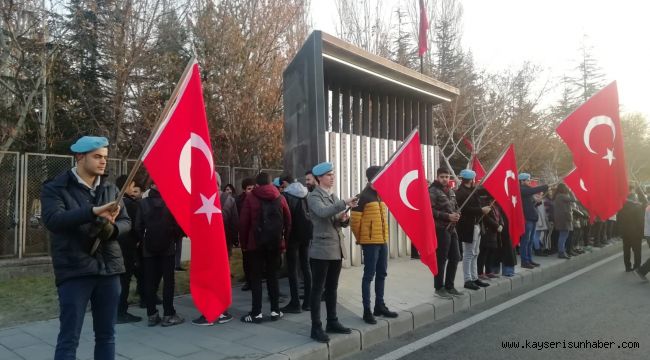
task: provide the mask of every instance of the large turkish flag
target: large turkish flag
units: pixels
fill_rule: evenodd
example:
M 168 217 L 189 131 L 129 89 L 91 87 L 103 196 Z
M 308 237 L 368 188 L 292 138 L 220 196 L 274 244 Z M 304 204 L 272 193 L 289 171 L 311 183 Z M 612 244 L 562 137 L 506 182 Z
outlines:
M 489 192 L 502 209 L 509 222 L 509 232 L 513 248 L 519 243 L 520 237 L 525 231 L 525 224 L 520 187 L 519 186 L 518 175 L 514 145 L 510 145 L 494 167 L 486 177 L 482 184 L 485 189 Z
M 574 162 L 589 192 L 600 195 L 592 198 L 590 204 L 584 204 L 590 212 L 590 216 L 596 216 L 602 220 L 606 220 L 617 212 L 625 203 L 628 192 L 628 183 L 619 113 L 619 107 L 616 81 L 612 83 L 593 96 L 564 120 L 557 128 L 557 132 L 572 152 Z
M 438 270 L 435 253 L 437 246 L 437 240 L 426 178 L 424 171 L 418 131 L 414 130 L 383 168 L 371 181 L 379 195 L 417 249 L 423 263 L 428 266 L 431 272 L 436 275 Z
M 153 141 L 145 151 L 143 161 L 149 173 L 156 184 L 165 202 L 179 224 L 191 240 L 190 286 L 193 300 L 198 310 L 210 321 L 215 320 L 231 303 L 231 289 L 230 272 L 221 208 L 215 176 L 213 157 L 206 116 L 198 64 L 193 60 L 190 71 L 180 81 L 177 96 L 168 113 L 155 133 Z

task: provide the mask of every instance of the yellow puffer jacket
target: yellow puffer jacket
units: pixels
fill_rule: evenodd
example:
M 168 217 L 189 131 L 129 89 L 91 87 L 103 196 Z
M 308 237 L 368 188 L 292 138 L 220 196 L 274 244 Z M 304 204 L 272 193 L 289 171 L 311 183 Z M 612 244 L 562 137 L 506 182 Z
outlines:
M 386 244 L 388 241 L 388 233 L 387 208 L 384 202 L 381 201 L 376 192 L 367 186 L 362 192 L 360 198 L 358 206 L 351 210 L 351 229 L 356 239 L 356 243 L 361 245 L 372 244 Z

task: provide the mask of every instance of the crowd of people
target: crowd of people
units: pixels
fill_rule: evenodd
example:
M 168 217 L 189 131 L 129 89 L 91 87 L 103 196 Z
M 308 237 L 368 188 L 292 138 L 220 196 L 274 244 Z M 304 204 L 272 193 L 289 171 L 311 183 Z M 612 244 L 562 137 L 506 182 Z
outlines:
M 349 249 L 345 246 L 343 228 L 350 227 L 356 242 L 362 249 L 364 269 L 361 284 L 363 312 L 360 316 L 367 324 L 377 324 L 376 317 L 396 318 L 399 314 L 390 310 L 384 301 L 388 262 L 388 209 L 370 181 L 381 169 L 378 165 L 366 169 L 367 183 L 359 195 L 341 200 L 334 192 L 335 175 L 333 165 L 324 161 L 307 171 L 302 182 L 287 174 L 272 180 L 268 173 L 261 172 L 253 179 L 243 179 L 239 195 L 232 184 L 223 185 L 217 173 L 220 200 L 229 257 L 234 247 L 241 248 L 245 280 L 242 290 L 251 291 L 251 310 L 240 319 L 243 323 L 258 324 L 265 321 L 276 321 L 288 314 L 311 311 L 311 337 L 318 342 L 329 342 L 328 333 L 349 334 L 351 330 L 339 321 L 337 313 L 337 292 L 342 263 Z M 121 176 L 113 186 L 103 178 L 108 156 L 107 138 L 84 136 L 71 146 L 76 162 L 74 167 L 44 184 L 42 191 L 43 221 L 52 234 L 52 259 L 59 298 L 61 324 L 54 359 L 74 359 L 87 304 L 91 302 L 96 343 L 95 359 L 113 359 L 115 355 L 115 323 L 139 322 L 143 319 L 128 312 L 128 299 L 131 281 L 135 275 L 142 308 L 146 307 L 148 326 L 173 326 L 186 321 L 175 311 L 173 301 L 175 271 L 182 271 L 180 256 L 183 233 L 153 183 L 145 193 L 141 184 Z M 462 260 L 463 288 L 473 291 L 490 286 L 489 279 L 514 276 L 518 250 L 521 268 L 531 269 L 540 266 L 534 258 L 557 254 L 563 260 L 578 255 L 590 246 L 602 247 L 617 235 L 623 239 L 625 271 L 635 271 L 644 280 L 650 269 L 650 260 L 641 265 L 641 244 L 644 236 L 650 246 L 650 209 L 646 195 L 637 187 L 631 189 L 628 200 L 616 217 L 590 223 L 588 214 L 565 184 L 535 185 L 529 173 L 519 174 L 526 229 L 515 248 L 508 232 L 508 220 L 494 198 L 477 184 L 475 172 L 469 169 L 460 171 L 458 188 L 451 187 L 452 172 L 440 167 L 428 188 L 438 243 L 436 255 L 439 270 L 433 280 L 436 296 L 447 299 L 462 295 L 455 283 L 458 263 Z M 278 279 L 284 253 L 290 290 L 288 303 L 282 307 Z M 267 316 L 262 313 L 262 285 L 265 280 L 271 311 Z M 123 207 L 114 203 L 119 189 L 126 186 Z M 202 316 L 191 321 L 196 325 L 208 326 L 215 324 Z M 215 322 L 224 323 L 233 319 L 226 310 Z M 325 327 L 321 315 L 321 302 L 325 304 Z M 162 281 L 162 300 L 157 296 Z M 374 307 L 371 285 L 374 281 Z M 163 316 L 157 309 L 162 304 Z

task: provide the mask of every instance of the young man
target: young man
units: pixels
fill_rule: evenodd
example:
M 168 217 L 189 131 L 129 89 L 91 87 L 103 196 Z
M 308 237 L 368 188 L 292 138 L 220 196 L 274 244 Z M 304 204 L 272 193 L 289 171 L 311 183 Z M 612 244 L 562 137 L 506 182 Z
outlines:
M 367 324 L 376 324 L 377 322 L 374 316 L 383 316 L 389 318 L 396 318 L 398 314 L 389 310 L 384 301 L 385 279 L 387 275 L 388 249 L 388 241 L 389 237 L 387 213 L 387 208 L 385 204 L 380 198 L 370 180 L 374 178 L 381 169 L 381 166 L 371 166 L 365 171 L 368 182 L 360 195 L 358 205 L 351 210 L 351 229 L 355 237 L 357 244 L 361 245 L 364 259 L 364 271 L 362 281 L 362 300 L 364 308 L 363 319 Z M 370 311 L 370 283 L 375 279 L 375 302 L 374 311 Z
M 291 296 L 291 300 L 286 306 L 281 309 L 284 313 L 300 313 L 301 309 L 306 311 L 310 311 L 310 303 L 311 273 L 309 262 L 308 251 L 313 230 L 306 198 L 309 192 L 308 189 L 299 182 L 295 182 L 289 174 L 280 179 L 283 185 L 287 184 L 283 194 L 286 200 L 291 213 L 291 231 L 287 243 L 287 268 L 289 280 Z M 298 286 L 298 268 L 299 266 L 303 274 L 305 289 L 303 302 L 301 307 Z
M 180 227 L 167 207 L 155 185 L 152 183 L 148 196 L 140 201 L 138 214 L 135 223 L 135 228 L 138 235 L 143 244 L 143 268 L 144 272 L 148 322 L 148 326 L 155 326 L 160 323 L 164 327 L 182 324 L 185 320 L 177 314 L 173 305 L 173 301 L 175 282 L 174 276 L 175 260 L 175 242 L 184 235 Z M 156 306 L 156 297 L 155 290 L 161 276 L 163 280 L 163 316 L 162 321 Z
M 127 235 L 120 238 L 119 243 L 123 256 L 125 268 L 125 272 L 120 275 L 121 289 L 120 302 L 118 308 L 117 324 L 133 322 L 139 322 L 143 318 L 128 313 L 128 297 L 130 289 L 131 276 L 135 276 L 138 283 L 138 289 L 141 289 L 142 281 L 141 273 L 138 268 L 138 246 L 139 240 L 135 231 L 132 228 Z M 134 180 L 126 187 L 126 191 L 123 200 L 128 215 L 131 219 L 135 219 L 138 211 L 138 200 L 135 193 L 136 183 Z M 116 184 L 119 190 L 124 186 L 128 177 L 127 175 L 122 175 L 116 179 Z
M 274 321 L 284 316 L 279 307 L 279 288 L 277 273 L 281 259 L 281 254 L 285 247 L 285 241 L 291 230 L 291 216 L 285 199 L 271 182 L 269 174 L 262 172 L 256 178 L 257 187 L 245 198 L 240 217 L 240 242 L 242 251 L 248 253 L 248 272 L 252 293 L 252 307 L 251 312 L 241 318 L 241 322 L 252 323 L 259 323 L 263 322 L 262 305 L 262 279 L 266 273 L 271 309 L 270 318 Z
M 529 269 L 540 266 L 540 265 L 532 260 L 533 240 L 535 228 L 538 218 L 536 207 L 542 205 L 535 200 L 534 195 L 540 193 L 548 192 L 548 185 L 543 185 L 535 187 L 531 187 L 531 175 L 528 173 L 520 173 L 519 177 L 522 201 L 522 205 L 525 219 L 525 232 L 520 241 L 520 245 L 521 267 Z
M 309 192 L 313 191 L 317 185 L 316 179 L 315 178 L 312 172 L 312 170 L 308 170 L 305 174 L 305 184 L 308 189 Z
M 255 179 L 251 178 L 246 178 L 242 180 L 241 185 L 242 192 L 239 194 L 235 200 L 238 214 L 241 214 L 242 209 L 244 201 L 248 194 L 250 194 L 255 187 Z M 245 277 L 245 283 L 240 290 L 245 291 L 250 291 L 250 282 L 249 275 L 247 271 L 248 267 L 248 254 L 242 251 L 242 264 Z M 239 238 L 238 241 L 239 245 Z
M 456 192 L 457 200 L 459 204 L 466 204 L 461 210 L 461 216 L 457 226 L 458 237 L 462 244 L 463 248 L 463 257 L 464 287 L 471 290 L 477 290 L 481 287 L 487 287 L 489 284 L 479 279 L 477 262 L 480 249 L 480 241 L 483 216 L 488 214 L 492 209 L 488 206 L 481 206 L 478 193 L 474 191 L 476 174 L 473 170 L 465 169 L 460 172 L 461 184 Z
M 45 226 L 51 233 L 51 255 L 58 295 L 60 314 L 60 327 L 54 359 L 75 359 L 88 302 L 91 302 L 95 339 L 94 358 L 104 360 L 115 359 L 115 326 L 120 293 L 120 274 L 124 272 L 123 258 L 117 239 L 129 233 L 131 222 L 124 208 L 115 203 L 119 190 L 103 178 L 108 158 L 108 140 L 104 137 L 84 136 L 70 147 L 75 157 L 76 166 L 44 184 L 41 191 L 42 217 Z
M 438 246 L 436 250 L 436 254 L 438 267 L 438 273 L 434 278 L 435 295 L 442 298 L 450 299 L 454 296 L 459 296 L 463 294 L 454 288 L 454 281 L 460 256 L 458 238 L 455 227 L 460 218 L 460 214 L 457 209 L 456 199 L 454 191 L 450 188 L 450 171 L 446 168 L 441 167 L 436 170 L 437 179 L 429 186 L 429 193 L 433 216 L 436 227 L 436 234 L 438 241 Z

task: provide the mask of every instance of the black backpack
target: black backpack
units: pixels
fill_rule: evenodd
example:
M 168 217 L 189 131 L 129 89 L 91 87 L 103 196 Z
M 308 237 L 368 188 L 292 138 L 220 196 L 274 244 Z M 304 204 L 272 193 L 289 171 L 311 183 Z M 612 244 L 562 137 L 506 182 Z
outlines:
M 293 241 L 297 241 L 302 242 L 307 241 L 312 238 L 313 226 L 312 222 L 311 222 L 309 210 L 307 202 L 305 198 L 296 198 L 294 207 L 291 212 L 292 218 L 291 236 Z
M 144 198 L 142 206 L 141 215 L 144 221 L 145 227 L 143 238 L 144 246 L 149 253 L 158 254 L 167 251 L 172 245 L 176 238 L 180 237 L 180 232 L 175 220 L 167 207 L 163 204 L 157 204 L 153 201 L 148 201 Z
M 282 210 L 281 197 L 278 196 L 275 200 L 267 200 L 259 199 L 261 206 L 260 214 L 254 236 L 258 248 L 264 247 L 273 248 L 279 247 L 282 239 L 284 222 Z

